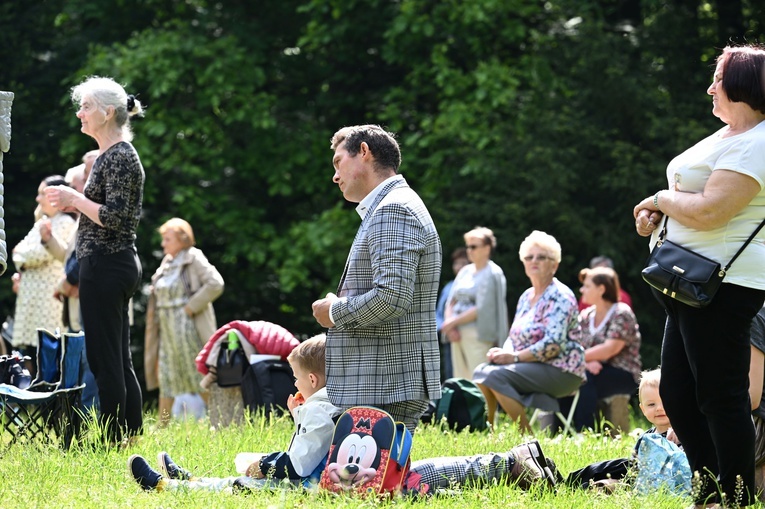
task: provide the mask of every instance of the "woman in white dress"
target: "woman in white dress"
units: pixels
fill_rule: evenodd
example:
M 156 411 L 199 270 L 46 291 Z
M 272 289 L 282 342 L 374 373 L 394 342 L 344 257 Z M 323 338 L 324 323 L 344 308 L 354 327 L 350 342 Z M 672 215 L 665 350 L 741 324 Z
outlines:
M 53 297 L 59 278 L 63 271 L 63 260 L 57 259 L 47 247 L 47 243 L 43 241 L 40 231 L 42 225 L 50 225 L 52 235 L 65 244 L 70 238 L 75 225 L 75 219 L 70 215 L 52 207 L 45 194 L 44 189 L 49 186 L 66 184 L 63 176 L 56 175 L 45 178 L 40 184 L 36 200 L 38 204 L 34 225 L 24 239 L 13 248 L 12 259 L 16 269 L 21 276 L 16 301 L 12 342 L 13 348 L 32 359 L 29 363 L 30 373 L 34 376 L 36 369 L 36 356 L 38 340 L 36 330 L 41 327 L 54 332 L 56 328 L 63 328 L 62 319 L 62 302 Z

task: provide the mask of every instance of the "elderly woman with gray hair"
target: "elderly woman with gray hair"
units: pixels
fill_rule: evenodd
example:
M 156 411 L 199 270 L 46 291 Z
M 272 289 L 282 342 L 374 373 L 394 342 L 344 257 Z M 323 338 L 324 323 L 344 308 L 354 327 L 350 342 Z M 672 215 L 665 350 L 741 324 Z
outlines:
M 140 282 L 142 270 L 135 246 L 136 231 L 141 216 L 144 178 L 144 171 L 136 150 L 131 143 L 132 135 L 129 124 L 129 117 L 142 114 L 142 105 L 134 96 L 128 95 L 122 86 L 110 78 L 90 77 L 72 89 L 72 100 L 79 108 L 76 114 L 81 123 L 81 131 L 94 139 L 98 143 L 99 153 L 83 193 L 64 186 L 51 186 L 45 189 L 51 205 L 67 212 L 81 212 L 75 250 L 80 264 L 79 294 L 88 359 L 99 389 L 101 423 L 104 427 L 106 445 L 115 445 L 130 437 L 140 434 L 142 430 L 142 394 L 131 359 L 128 311 L 129 302 Z
M 496 239 L 491 229 L 483 227 L 477 227 L 464 234 L 468 259 L 471 263 L 461 269 L 452 284 L 441 330 L 451 344 L 451 352 L 453 376 L 470 379 L 475 368 L 485 360 L 488 351 L 499 344 L 506 337 L 508 330 L 508 322 L 506 298 L 506 279 L 501 268 L 489 258 L 496 247 Z
M 493 425 L 498 403 L 512 420 L 516 421 L 523 432 L 532 433 L 525 410 L 527 406 L 537 407 L 542 399 L 558 398 L 571 394 L 586 380 L 583 348 L 580 344 L 581 332 L 577 319 L 578 315 L 577 301 L 573 291 L 554 277 L 561 259 L 561 247 L 554 237 L 536 229 L 521 244 L 519 254 L 526 273 L 533 285 L 520 296 L 507 340 L 501 348 L 492 348 L 486 355 L 487 362 L 478 366 L 472 378 L 486 397 L 489 423 Z

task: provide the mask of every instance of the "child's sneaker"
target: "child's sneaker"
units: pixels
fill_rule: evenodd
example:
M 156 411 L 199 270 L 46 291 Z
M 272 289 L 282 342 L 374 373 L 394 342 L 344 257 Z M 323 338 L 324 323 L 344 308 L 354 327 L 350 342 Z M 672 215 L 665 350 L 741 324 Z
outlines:
M 158 454 L 158 461 L 160 468 L 160 470 L 167 478 L 177 480 L 190 480 L 193 476 L 189 471 L 179 466 L 172 460 L 167 452 L 163 451 Z
M 127 464 L 129 472 L 138 484 L 146 491 L 156 490 L 160 491 L 167 484 L 167 480 L 162 478 L 161 474 L 151 468 L 144 458 L 139 455 L 132 455 L 128 460 Z

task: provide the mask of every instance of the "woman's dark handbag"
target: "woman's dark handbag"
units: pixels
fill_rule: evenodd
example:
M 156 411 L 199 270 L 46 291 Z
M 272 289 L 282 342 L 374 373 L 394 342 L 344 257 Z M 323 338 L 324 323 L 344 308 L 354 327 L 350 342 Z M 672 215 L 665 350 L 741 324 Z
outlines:
M 240 345 L 233 349 L 229 349 L 229 344 L 227 340 L 223 340 L 220 349 L 216 365 L 217 384 L 221 387 L 227 387 L 240 386 L 244 372 L 249 365 L 246 355 Z
M 662 293 L 691 307 L 700 308 L 706 307 L 711 302 L 718 290 L 728 270 L 732 264 L 765 224 L 765 219 L 750 236 L 724 268 L 718 263 L 712 260 L 665 239 L 667 230 L 667 217 L 664 224 L 656 245 L 649 256 L 646 265 L 641 274 L 644 280 L 651 286 Z

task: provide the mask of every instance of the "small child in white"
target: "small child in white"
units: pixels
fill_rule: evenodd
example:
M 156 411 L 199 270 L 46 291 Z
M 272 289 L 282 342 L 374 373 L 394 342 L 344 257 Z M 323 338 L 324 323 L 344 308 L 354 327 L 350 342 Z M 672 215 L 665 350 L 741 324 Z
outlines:
M 182 486 L 186 488 L 219 491 L 232 486 L 248 489 L 272 486 L 286 479 L 297 485 L 307 481 L 317 482 L 323 469 L 334 431 L 334 418 L 342 412 L 329 401 L 325 385 L 325 335 L 321 334 L 303 342 L 290 353 L 287 359 L 293 371 L 298 393 L 288 399 L 288 407 L 295 421 L 296 429 L 287 451 L 267 454 L 256 454 L 252 457 L 258 459 L 246 468 L 246 477 L 206 478 L 195 478 L 191 473 L 175 464 L 166 452 L 159 453 L 160 472 L 153 469 L 144 458 L 138 455 L 131 456 L 128 461 L 128 470 L 137 483 L 145 490 L 171 490 Z

